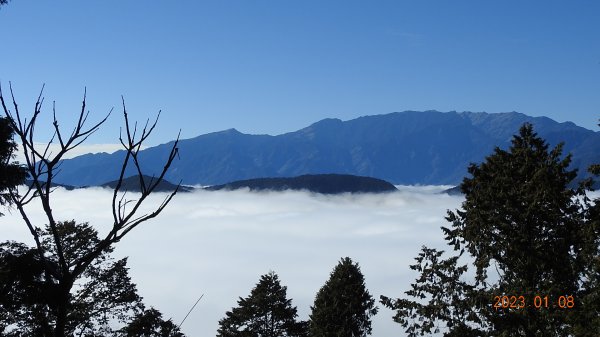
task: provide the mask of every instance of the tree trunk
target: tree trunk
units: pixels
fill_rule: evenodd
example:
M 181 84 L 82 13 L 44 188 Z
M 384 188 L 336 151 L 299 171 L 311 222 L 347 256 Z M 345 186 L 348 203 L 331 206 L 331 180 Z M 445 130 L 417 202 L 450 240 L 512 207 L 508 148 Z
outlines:
M 70 291 L 73 283 L 68 281 L 64 281 L 60 282 L 60 286 L 58 302 L 56 313 L 56 323 L 54 331 L 54 337 L 67 337 L 66 333 L 67 317 L 69 309 L 70 303 Z
M 57 309 L 56 316 L 56 323 L 54 333 L 54 337 L 66 337 L 65 331 L 66 325 L 67 309 L 68 301 L 62 298 L 62 293 L 61 296 L 60 302 Z

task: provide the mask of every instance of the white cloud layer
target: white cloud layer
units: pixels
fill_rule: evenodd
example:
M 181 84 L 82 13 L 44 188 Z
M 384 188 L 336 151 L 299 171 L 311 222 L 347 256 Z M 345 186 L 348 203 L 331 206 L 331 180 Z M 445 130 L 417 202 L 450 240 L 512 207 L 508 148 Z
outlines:
M 205 295 L 181 328 L 189 336 L 215 336 L 220 318 L 235 305 L 238 298 L 247 296 L 262 274 L 272 270 L 278 273 L 283 285 L 288 286 L 288 296 L 298 308 L 300 319 L 307 319 L 315 295 L 341 257 L 348 256 L 360 264 L 369 291 L 378 300 L 380 295 L 401 296 L 417 275 L 408 268 L 422 245 L 446 249 L 440 227 L 447 224 L 444 218 L 447 209 L 456 209 L 463 198 L 433 193 L 441 188 L 425 187 L 403 187 L 400 192 L 390 194 L 326 196 L 299 192 L 256 193 L 245 191 L 198 192 L 178 195 L 160 216 L 138 227 L 119 243 L 116 250 L 116 257 L 129 256 L 130 272 L 146 304 L 154 306 L 178 324 L 200 295 Z M 99 189 L 67 191 L 58 188 L 54 195 L 53 208 L 59 220 L 75 219 L 80 222 L 88 221 L 104 234 L 111 222 L 110 191 Z M 13 211 L 0 218 L 0 240 L 20 240 L 32 245 L 32 240 L 17 212 Z M 380 306 L 380 311 L 373 321 L 373 337 L 403 335 L 402 326 L 392 321 L 393 312 Z M 39 209 L 31 209 L 29 213 L 35 223 L 42 225 L 45 219 Z M 147 203 L 158 204 L 164 195 L 154 195 Z

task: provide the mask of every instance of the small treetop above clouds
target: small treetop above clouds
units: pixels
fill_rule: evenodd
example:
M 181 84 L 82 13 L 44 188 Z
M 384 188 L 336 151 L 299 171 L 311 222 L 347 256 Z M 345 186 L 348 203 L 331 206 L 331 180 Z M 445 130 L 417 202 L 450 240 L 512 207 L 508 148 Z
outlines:
M 306 335 L 306 323 L 296 321 L 297 313 L 297 308 L 291 305 L 291 299 L 286 298 L 287 287 L 281 285 L 277 275 L 273 271 L 261 276 L 258 283 L 252 290 L 249 296 L 245 298 L 239 298 L 237 307 L 235 307 L 230 311 L 226 312 L 226 317 L 220 320 L 217 337 L 236 337 L 251 336 L 274 337 L 300 337 Z
M 371 319 L 378 311 L 373 298 L 366 288 L 363 274 L 361 272 L 358 263 L 354 263 L 348 256 L 341 259 L 330 275 L 329 279 L 317 293 L 310 317 L 309 330 L 311 337 L 339 336 L 366 336 L 372 334 Z

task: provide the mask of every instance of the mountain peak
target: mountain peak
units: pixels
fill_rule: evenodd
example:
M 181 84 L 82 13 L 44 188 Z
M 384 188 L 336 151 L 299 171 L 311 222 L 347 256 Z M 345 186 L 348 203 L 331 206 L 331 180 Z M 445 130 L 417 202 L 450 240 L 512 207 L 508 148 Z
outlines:
M 201 137 L 210 135 L 211 136 L 229 136 L 236 135 L 240 135 L 244 134 L 240 132 L 236 129 L 234 128 L 231 128 L 220 131 L 219 131 L 208 133 L 204 135 L 200 135 L 193 138 L 201 138 Z
M 316 128 L 338 126 L 344 123 L 343 122 L 342 120 L 337 118 L 326 118 L 314 123 L 309 126 L 309 128 Z
M 231 128 L 229 129 L 228 129 L 221 131 L 221 133 L 228 134 L 243 134 L 240 132 L 235 128 Z

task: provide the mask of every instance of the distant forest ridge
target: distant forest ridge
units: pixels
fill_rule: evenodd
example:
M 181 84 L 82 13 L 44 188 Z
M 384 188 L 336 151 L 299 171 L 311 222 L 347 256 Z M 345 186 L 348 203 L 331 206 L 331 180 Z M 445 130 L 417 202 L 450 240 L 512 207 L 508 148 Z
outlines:
M 474 113 L 470 112 L 407 111 L 394 113 L 361 117 L 353 120 L 325 119 L 299 130 L 275 136 L 244 134 L 234 129 L 211 133 L 179 141 L 179 158 L 174 161 L 165 179 L 171 182 L 181 182 L 185 185 L 221 185 L 236 181 L 261 178 L 274 178 L 333 173 L 377 178 L 399 185 L 458 185 L 466 175 L 468 164 L 482 162 L 496 147 L 507 148 L 512 137 L 524 122 L 534 124 L 534 130 L 552 146 L 564 141 L 564 154 L 572 153 L 572 168 L 579 169 L 579 178 L 586 177 L 589 165 L 600 162 L 600 133 L 580 127 L 570 122 L 560 123 L 546 117 L 533 117 L 518 113 Z M 73 186 L 95 186 L 116 180 L 125 152 L 119 151 L 112 154 L 88 154 L 63 161 L 60 174 L 54 180 L 58 183 Z M 158 174 L 169 153 L 171 142 L 140 151 L 140 161 L 147 175 Z M 136 175 L 133 167 L 125 176 Z
M 274 178 L 261 178 L 237 181 L 225 184 L 212 186 L 205 188 L 208 190 L 234 190 L 246 188 L 252 191 L 272 191 L 295 190 L 304 190 L 317 193 L 326 194 L 355 193 L 380 193 L 397 191 L 396 187 L 392 184 L 384 180 L 368 177 L 363 177 L 350 175 L 330 174 L 321 174 L 317 175 L 304 175 L 296 177 Z

